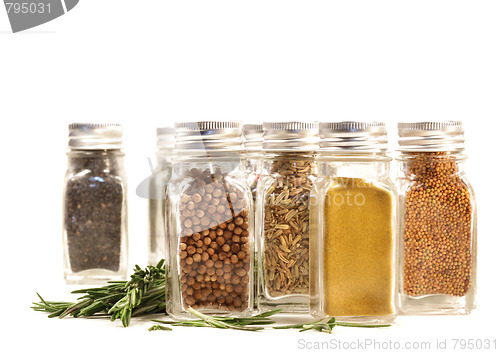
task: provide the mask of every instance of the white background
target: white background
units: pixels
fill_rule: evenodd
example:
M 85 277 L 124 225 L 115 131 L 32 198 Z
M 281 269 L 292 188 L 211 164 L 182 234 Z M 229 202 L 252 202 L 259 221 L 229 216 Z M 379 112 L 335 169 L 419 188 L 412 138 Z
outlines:
M 0 54 L 1 240 L 0 304 L 2 324 L 0 346 L 11 346 L 10 351 L 42 349 L 46 351 L 113 351 L 145 348 L 155 351 L 176 349 L 218 351 L 299 351 L 299 340 L 328 342 L 331 338 L 349 342 L 370 337 L 383 341 L 414 342 L 448 339 L 448 350 L 452 349 L 452 338 L 496 338 L 498 348 L 498 274 L 499 228 L 498 143 L 500 108 L 500 3 L 496 1 L 271 1 L 216 1 L 173 1 L 83 0 L 65 16 L 29 31 L 12 35 L 5 11 L 0 7 Z M 392 328 L 376 330 L 337 328 L 334 335 L 287 332 L 248 333 L 208 329 L 175 328 L 173 332 L 148 332 L 149 320 L 135 320 L 130 328 L 100 320 L 50 319 L 29 309 L 37 290 L 49 300 L 74 300 L 62 278 L 61 214 L 62 184 L 66 163 L 67 123 L 85 121 L 110 121 L 124 123 L 129 184 L 130 264 L 146 265 L 147 201 L 136 196 L 135 188 L 149 173 L 147 157 L 154 156 L 155 126 L 167 125 L 176 120 L 204 120 L 208 119 L 256 121 L 271 120 L 383 120 L 389 125 L 392 147 L 397 140 L 395 122 L 422 119 L 459 119 L 465 121 L 469 179 L 475 187 L 479 206 L 479 248 L 478 309 L 469 316 L 451 317 L 399 317 Z

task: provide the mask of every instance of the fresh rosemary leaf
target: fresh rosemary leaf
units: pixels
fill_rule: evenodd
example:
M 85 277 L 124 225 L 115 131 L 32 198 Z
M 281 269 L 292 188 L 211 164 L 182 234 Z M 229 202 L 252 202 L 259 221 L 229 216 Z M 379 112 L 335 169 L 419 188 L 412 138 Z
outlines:
M 160 325 L 155 325 L 151 327 L 147 330 L 152 331 L 161 330 L 168 331 L 172 331 L 172 329 L 168 327 Z
M 108 316 L 111 321 L 119 318 L 125 327 L 129 325 L 132 316 L 164 312 L 165 308 L 165 274 L 164 259 L 155 266 L 147 266 L 144 270 L 136 265 L 129 281 L 109 281 L 107 286 L 76 290 L 71 293 L 76 294 L 83 294 L 76 303 L 66 302 L 54 302 L 46 301 L 37 293 L 40 301 L 33 303 L 32 310 L 49 313 L 49 318 L 56 317 L 63 318 L 67 316 L 78 317 L 101 316 Z

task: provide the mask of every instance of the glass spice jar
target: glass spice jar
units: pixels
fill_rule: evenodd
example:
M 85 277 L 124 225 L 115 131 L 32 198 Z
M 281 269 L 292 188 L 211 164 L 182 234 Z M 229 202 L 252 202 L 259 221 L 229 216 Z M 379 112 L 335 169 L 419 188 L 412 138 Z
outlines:
M 243 135 L 245 151 L 246 169 L 247 180 L 250 186 L 254 202 L 255 202 L 258 179 L 259 179 L 261 171 L 261 158 L 262 152 L 263 130 L 262 124 L 243 124 Z
M 319 319 L 329 315 L 346 322 L 384 324 L 392 322 L 396 316 L 396 265 L 397 191 L 389 176 L 391 158 L 387 154 L 387 135 L 385 124 L 380 122 L 329 122 L 319 124 L 320 146 L 318 160 L 318 175 L 311 194 L 311 314 Z
M 191 122 L 176 124 L 176 156 L 173 162 L 173 175 L 167 187 L 167 231 L 170 242 L 169 253 L 170 272 L 167 287 L 171 302 L 167 306 L 167 313 L 175 318 L 182 319 L 192 318 L 188 311 L 190 307 L 205 313 L 233 316 L 249 316 L 253 311 L 253 203 L 251 193 L 246 181 L 242 137 L 242 124 L 238 122 Z
M 64 183 L 64 209 L 63 232 L 64 270 L 65 279 L 69 283 L 90 283 L 111 280 L 123 280 L 127 276 L 127 191 L 122 148 L 122 126 L 117 124 L 84 124 L 76 123 L 69 126 L 69 140 L 68 165 Z
M 263 134 L 263 128 L 262 124 L 243 124 L 243 138 L 245 150 L 246 172 L 247 183 L 248 183 L 251 191 L 254 204 L 256 200 L 257 188 L 258 181 L 261 173 L 261 162 Z M 254 295 L 254 306 L 256 309 L 257 291 L 257 286 L 253 285 Z M 257 264 L 257 247 L 254 247 L 254 263 Z M 254 284 L 257 284 L 257 271 L 254 271 Z
M 157 128 L 157 141 L 156 166 L 151 177 L 149 178 L 148 213 L 149 218 L 148 241 L 148 263 L 155 266 L 161 259 L 165 259 L 166 253 L 166 225 L 165 212 L 166 186 L 171 177 L 172 171 L 172 161 L 175 144 L 175 130 L 170 127 Z
M 318 124 L 314 122 L 273 122 L 263 124 L 264 131 L 262 173 L 258 183 L 256 207 L 256 225 L 258 237 L 258 294 L 257 305 L 260 311 L 279 308 L 286 312 L 308 312 L 310 299 L 309 294 L 309 226 L 310 222 L 309 211 L 310 193 L 316 174 L 315 154 L 318 147 Z
M 477 240 L 476 223 L 476 204 L 473 190 L 466 177 L 464 166 L 464 130 L 461 122 L 457 121 L 400 123 L 399 128 L 398 186 L 400 195 L 401 213 L 400 231 L 402 238 L 399 254 L 399 309 L 401 314 L 467 314 L 476 307 L 476 244 Z

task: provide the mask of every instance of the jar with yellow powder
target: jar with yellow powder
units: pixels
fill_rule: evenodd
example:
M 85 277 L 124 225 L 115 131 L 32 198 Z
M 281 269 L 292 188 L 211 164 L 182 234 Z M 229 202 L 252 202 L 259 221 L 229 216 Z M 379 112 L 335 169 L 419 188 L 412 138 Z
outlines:
M 318 176 L 311 193 L 311 314 L 316 317 L 333 316 L 339 320 L 360 323 L 390 323 L 396 316 L 395 266 L 396 250 L 397 200 L 396 188 L 389 178 L 390 162 L 391 158 L 387 156 L 387 133 L 384 123 L 376 122 L 335 122 L 331 123 L 320 123 L 320 147 L 318 161 Z
M 457 121 L 401 123 L 397 126 L 399 131 L 398 186 L 400 194 L 401 214 L 400 232 L 402 239 L 400 250 L 399 274 L 399 311 L 404 314 L 467 314 L 476 307 L 476 241 L 476 205 L 473 190 L 465 175 L 464 162 L 464 130 L 461 122 Z

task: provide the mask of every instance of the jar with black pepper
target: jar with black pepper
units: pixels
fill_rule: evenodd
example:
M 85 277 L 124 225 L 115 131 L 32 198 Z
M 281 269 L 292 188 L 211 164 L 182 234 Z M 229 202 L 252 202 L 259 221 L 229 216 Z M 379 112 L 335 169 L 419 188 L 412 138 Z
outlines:
M 309 312 L 310 297 L 309 256 L 310 216 L 309 212 L 310 194 L 316 175 L 316 162 L 315 158 L 319 140 L 318 133 L 318 122 L 270 122 L 262 124 L 264 130 L 262 173 L 258 183 L 256 207 L 256 233 L 258 237 L 258 294 L 257 305 L 260 310 L 266 310 L 279 308 L 286 312 Z
M 175 130 L 170 127 L 157 128 L 157 142 L 156 165 L 152 175 L 149 180 L 149 192 L 148 197 L 149 201 L 148 214 L 149 218 L 148 239 L 148 261 L 150 265 L 156 265 L 161 259 L 165 259 L 166 253 L 166 225 L 165 212 L 166 186 L 171 177 L 172 171 L 172 161 L 175 144 Z
M 461 121 L 444 121 L 437 122 L 400 123 L 398 127 L 399 133 L 399 170 L 398 185 L 400 194 L 401 214 L 400 230 L 402 238 L 399 254 L 400 261 L 399 276 L 399 309 L 401 314 L 468 314 L 475 308 L 476 290 L 476 241 L 476 204 L 473 190 L 465 175 L 464 162 L 464 131 Z
M 246 181 L 242 137 L 242 124 L 238 122 L 208 122 L 198 122 L 176 123 L 176 155 L 174 159 L 172 177 L 167 187 L 167 229 L 169 241 L 169 257 L 170 273 L 167 282 L 167 289 L 171 302 L 167 304 L 167 314 L 179 319 L 191 317 L 190 308 L 206 313 L 233 316 L 247 316 L 253 312 L 253 204 L 250 189 Z
M 127 211 L 126 182 L 124 168 L 124 154 L 122 150 L 122 126 L 117 124 L 84 124 L 77 123 L 69 125 L 69 140 L 68 165 L 64 186 L 64 209 L 63 230 L 64 272 L 66 281 L 70 283 L 87 283 L 111 280 L 122 280 L 126 278 L 127 270 Z

